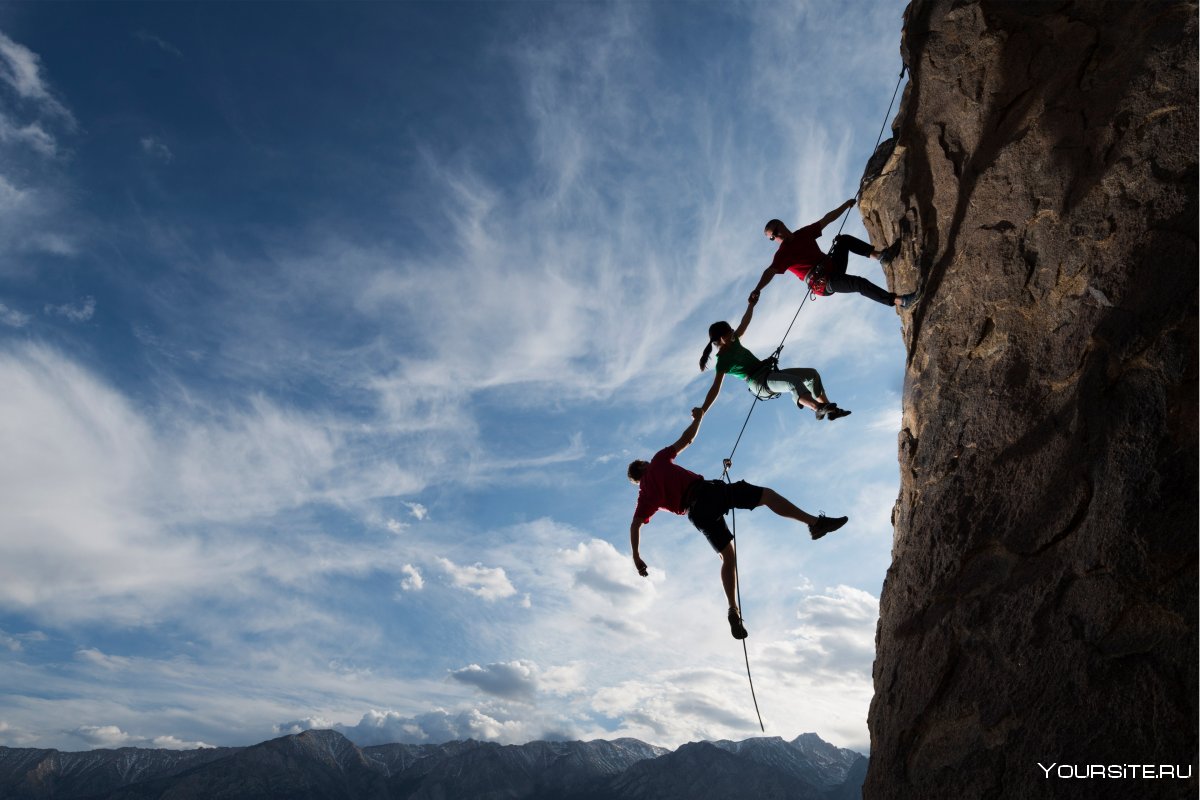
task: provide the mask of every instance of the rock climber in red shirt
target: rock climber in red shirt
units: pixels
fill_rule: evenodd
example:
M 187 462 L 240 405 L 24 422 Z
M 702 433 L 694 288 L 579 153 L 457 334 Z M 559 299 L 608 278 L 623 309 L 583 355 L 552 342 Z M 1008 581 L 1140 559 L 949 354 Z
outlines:
M 779 219 L 772 219 L 765 225 L 764 232 L 768 239 L 780 243 L 773 261 L 764 271 L 757 285 L 750 295 L 750 302 L 756 302 L 762 289 L 778 274 L 789 271 L 808 284 L 814 295 L 823 296 L 840 293 L 857 293 L 886 305 L 907 309 L 920 300 L 920 290 L 901 296 L 881 288 L 861 276 L 846 274 L 849 252 L 876 259 L 885 264 L 895 256 L 898 243 L 883 251 L 877 251 L 868 243 L 849 235 L 837 236 L 827 256 L 816 243 L 824 228 L 835 220 L 856 202 L 851 198 L 816 222 L 792 232 Z
M 764 504 L 778 515 L 807 524 L 812 539 L 816 540 L 844 525 L 849 518 L 808 514 L 772 490 L 740 481 L 730 484 L 718 479 L 708 480 L 676 464 L 674 459 L 695 440 L 703 415 L 693 411 L 693 421 L 677 441 L 658 451 L 650 461 L 636 460 L 628 465 L 628 478 L 640 486 L 637 504 L 630 528 L 630 536 L 633 560 L 639 574 L 646 578 L 649 569 L 640 556 L 640 533 L 642 528 L 658 510 L 665 509 L 679 515 L 686 514 L 694 526 L 703 533 L 722 560 L 721 579 L 729 606 L 728 619 L 733 637 L 741 640 L 747 636 L 735 598 L 736 555 L 733 537 L 723 517 L 731 508 L 752 509 Z

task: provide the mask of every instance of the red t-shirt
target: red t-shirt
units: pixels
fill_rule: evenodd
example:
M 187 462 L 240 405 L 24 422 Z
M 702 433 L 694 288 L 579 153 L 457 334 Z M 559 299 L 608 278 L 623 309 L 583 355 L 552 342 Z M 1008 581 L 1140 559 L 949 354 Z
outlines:
M 655 453 L 641 479 L 637 505 L 635 511 L 635 518 L 647 524 L 658 509 L 665 509 L 677 514 L 684 514 L 687 510 L 682 506 L 685 490 L 695 481 L 703 477 L 674 464 L 675 453 L 671 445 Z
M 826 256 L 819 246 L 817 241 L 823 229 L 816 223 L 797 230 L 787 239 L 780 244 L 770 267 L 777 272 L 790 271 L 802 280 L 806 280 L 810 270 L 822 262 Z M 814 294 L 824 295 L 828 293 L 822 280 L 813 287 Z

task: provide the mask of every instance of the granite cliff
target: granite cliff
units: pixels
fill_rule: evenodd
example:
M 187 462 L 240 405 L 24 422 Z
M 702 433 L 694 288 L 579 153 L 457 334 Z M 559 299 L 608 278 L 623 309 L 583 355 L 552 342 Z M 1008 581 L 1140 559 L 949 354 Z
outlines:
M 906 13 L 902 52 L 911 76 L 892 133 L 866 170 L 861 208 L 874 242 L 902 241 L 887 277 L 896 292 L 924 284 L 924 299 L 903 323 L 908 355 L 899 457 L 901 492 L 894 510 L 893 562 L 883 587 L 870 720 L 872 751 L 864 798 L 888 798 L 1195 797 L 1197 786 L 1197 10 L 1195 2 L 1041 2 L 914 0 Z M 1119 775 L 1067 779 L 1038 765 L 1178 765 L 1188 779 Z

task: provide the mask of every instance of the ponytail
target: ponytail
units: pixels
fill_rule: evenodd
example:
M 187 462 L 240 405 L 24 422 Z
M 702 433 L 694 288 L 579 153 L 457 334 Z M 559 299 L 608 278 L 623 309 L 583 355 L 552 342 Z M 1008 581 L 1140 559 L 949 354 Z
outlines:
M 724 321 L 711 324 L 708 331 L 709 341 L 704 350 L 699 363 L 702 373 L 706 368 L 712 349 L 714 343 L 724 335 L 733 333 L 732 327 Z

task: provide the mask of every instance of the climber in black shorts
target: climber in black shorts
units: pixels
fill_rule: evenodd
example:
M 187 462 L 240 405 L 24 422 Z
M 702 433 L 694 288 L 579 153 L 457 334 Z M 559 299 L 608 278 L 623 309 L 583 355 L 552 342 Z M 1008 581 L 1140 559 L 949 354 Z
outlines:
M 728 619 L 733 637 L 741 639 L 747 636 L 736 601 L 736 556 L 733 537 L 723 518 L 732 508 L 751 509 L 764 505 L 778 515 L 806 523 L 814 541 L 843 526 L 848 518 L 809 514 L 770 489 L 740 481 L 729 485 L 721 480 L 708 480 L 674 463 L 676 456 L 693 442 L 703 417 L 696 409 L 693 421 L 677 441 L 658 451 L 650 461 L 636 460 L 629 464 L 627 473 L 630 480 L 639 485 L 639 495 L 630 529 L 630 536 L 633 560 L 638 573 L 645 578 L 649 570 L 639 551 L 641 529 L 659 509 L 664 509 L 680 515 L 686 514 L 695 527 L 703 533 L 722 560 L 721 579 L 729 606 Z

